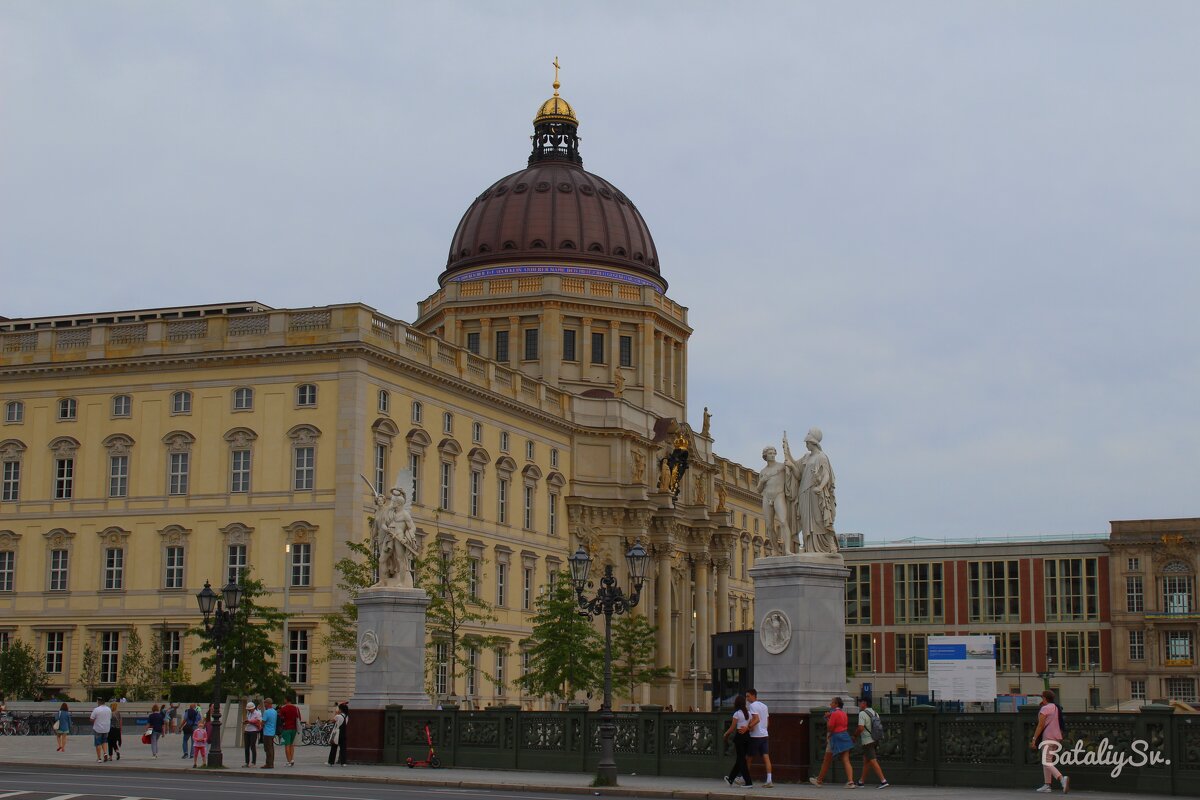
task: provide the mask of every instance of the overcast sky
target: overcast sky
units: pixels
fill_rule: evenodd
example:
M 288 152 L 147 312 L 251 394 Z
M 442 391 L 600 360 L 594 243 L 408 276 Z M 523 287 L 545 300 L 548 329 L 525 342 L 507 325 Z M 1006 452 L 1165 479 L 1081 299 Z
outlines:
M 38 316 L 255 299 L 278 308 L 362 301 L 407 321 L 436 285 L 456 222 L 479 191 L 526 163 L 532 114 L 549 93 L 554 56 L 562 62 L 562 93 L 580 114 L 584 166 L 614 183 L 636 202 L 652 229 L 671 297 L 690 308 L 690 417 L 709 405 L 719 453 L 757 468 L 761 446 L 820 425 L 838 479 L 838 529 L 881 539 L 1107 531 L 1110 519 L 1200 516 L 1200 218 L 1200 2 L 1015 2 L 739 3 L 53 2 L 0 3 L 0 316 Z

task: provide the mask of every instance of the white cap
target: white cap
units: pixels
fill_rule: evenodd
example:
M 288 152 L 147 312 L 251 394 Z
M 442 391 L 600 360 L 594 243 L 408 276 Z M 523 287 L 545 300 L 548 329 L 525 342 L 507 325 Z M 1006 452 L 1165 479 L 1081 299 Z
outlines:
M 246 710 L 254 710 L 256 705 L 252 702 L 248 702 L 246 705 Z

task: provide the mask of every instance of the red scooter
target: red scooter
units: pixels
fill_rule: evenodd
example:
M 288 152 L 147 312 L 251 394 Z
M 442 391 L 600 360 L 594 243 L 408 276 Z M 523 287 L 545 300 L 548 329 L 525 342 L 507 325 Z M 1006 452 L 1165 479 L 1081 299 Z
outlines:
M 409 768 L 422 767 L 437 768 L 441 766 L 441 762 L 435 751 L 432 740 L 429 723 L 427 722 L 424 727 L 428 748 L 428 753 L 425 760 L 415 760 L 410 757 L 406 759 L 406 764 Z

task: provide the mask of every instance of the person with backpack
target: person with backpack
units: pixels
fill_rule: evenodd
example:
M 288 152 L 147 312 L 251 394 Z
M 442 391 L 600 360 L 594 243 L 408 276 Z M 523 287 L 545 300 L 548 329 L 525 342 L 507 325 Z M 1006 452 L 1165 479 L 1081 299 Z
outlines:
M 860 788 L 864 787 L 867 776 L 868 766 L 872 767 L 880 782 L 878 788 L 885 788 L 890 785 L 883 773 L 877 757 L 877 743 L 883 739 L 885 734 L 882 721 L 877 712 L 870 707 L 870 700 L 866 697 L 860 697 L 858 702 L 859 708 L 857 724 L 855 735 L 859 740 L 862 747 L 864 759 L 860 777 L 856 784 Z
M 1048 793 L 1052 791 L 1051 784 L 1054 779 L 1059 780 L 1064 794 L 1069 792 L 1069 778 L 1058 770 L 1052 760 L 1061 750 L 1065 727 L 1061 705 L 1056 704 L 1054 691 L 1047 690 L 1042 693 L 1042 700 L 1039 709 L 1037 726 L 1030 744 L 1030 749 L 1039 750 L 1043 770 L 1044 784 L 1035 790 L 1040 793 Z
M 192 702 L 183 714 L 182 737 L 182 758 L 186 759 L 194 757 L 191 751 L 192 745 L 192 738 L 193 734 L 201 722 L 201 715 L 197 707 L 197 703 Z
M 734 700 L 734 709 L 729 727 L 723 735 L 726 742 L 732 734 L 736 753 L 734 765 L 728 775 L 723 778 L 728 785 L 735 785 L 735 780 L 740 778 L 742 785 L 748 787 L 753 785 L 746 757 L 750 739 L 749 726 L 751 715 L 747 708 L 745 695 L 738 694 Z

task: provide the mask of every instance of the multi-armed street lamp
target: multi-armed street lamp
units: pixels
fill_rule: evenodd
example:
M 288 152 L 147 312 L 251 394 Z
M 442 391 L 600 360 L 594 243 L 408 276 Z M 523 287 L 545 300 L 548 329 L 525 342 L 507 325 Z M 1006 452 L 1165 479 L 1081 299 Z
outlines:
M 210 743 L 211 749 L 207 762 L 209 767 L 223 768 L 223 756 L 221 746 L 221 684 L 224 641 L 234 628 L 234 620 L 242 595 L 242 587 L 233 580 L 224 587 L 219 597 L 207 580 L 204 587 L 197 595 L 198 604 L 204 620 L 204 630 L 216 647 L 216 662 L 213 687 L 213 716 L 211 720 L 212 730 Z
M 627 598 L 617 583 L 611 564 L 606 564 L 598 592 L 594 598 L 585 598 L 584 591 L 594 585 L 587 581 L 592 559 L 582 546 L 568 559 L 572 581 L 577 594 L 579 606 L 590 619 L 603 613 L 605 620 L 604 682 L 604 696 L 601 711 L 600 738 L 601 750 L 595 786 L 617 786 L 614 740 L 615 734 L 615 719 L 612 710 L 612 642 L 611 631 L 613 614 L 624 614 L 638 604 L 650 556 L 640 542 L 634 544 L 626 554 L 629 574 L 632 585 L 630 594 Z

